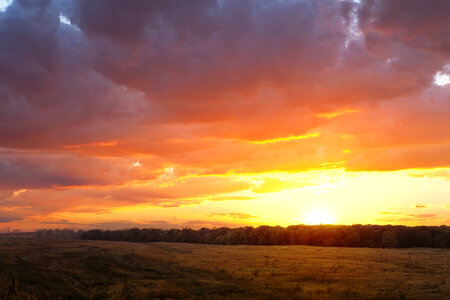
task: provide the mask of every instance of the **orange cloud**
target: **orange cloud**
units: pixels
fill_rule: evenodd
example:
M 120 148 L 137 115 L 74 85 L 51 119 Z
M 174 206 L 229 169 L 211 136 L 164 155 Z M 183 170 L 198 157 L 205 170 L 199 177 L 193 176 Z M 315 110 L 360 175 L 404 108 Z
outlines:
M 393 172 L 406 169 L 405 178 L 416 178 L 432 191 L 439 181 L 439 200 L 445 194 L 443 186 L 448 183 L 450 162 L 450 85 L 434 83 L 447 73 L 449 58 L 449 1 L 430 0 L 425 6 L 417 1 L 398 0 L 350 1 L 311 0 L 299 1 L 195 1 L 188 4 L 181 1 L 143 1 L 126 7 L 100 0 L 94 7 L 86 1 L 69 1 L 64 5 L 50 1 L 13 1 L 0 17 L 0 54 L 0 222 L 27 224 L 92 224 L 117 226 L 150 223 L 126 219 L 129 215 L 107 220 L 72 220 L 71 215 L 81 219 L 93 214 L 103 215 L 146 205 L 155 208 L 165 225 L 235 224 L 200 220 L 210 211 L 240 211 L 226 216 L 236 222 L 255 213 L 262 219 L 264 214 L 242 209 L 236 202 L 259 202 L 266 205 L 280 193 L 294 195 L 317 183 L 314 178 L 300 179 L 300 174 L 320 170 L 316 175 L 329 181 L 327 170 L 337 170 L 364 179 L 367 171 Z M 397 216 L 406 222 L 436 222 L 450 219 L 444 205 L 438 201 L 430 206 L 430 214 Z M 168 212 L 186 206 L 185 215 L 194 215 L 191 220 L 173 220 Z M 313 203 L 329 190 L 315 191 L 297 202 Z M 419 208 L 421 199 L 411 199 L 406 208 Z M 411 197 L 406 184 L 400 196 Z M 386 179 L 379 187 L 388 189 L 390 182 Z M 65 15 L 70 22 L 60 23 L 60 15 Z M 373 211 L 391 210 L 388 206 Z M 189 211 L 194 205 L 199 211 Z
M 217 217 L 215 216 L 224 217 L 241 219 L 247 219 L 258 218 L 249 214 L 237 213 L 211 213 L 207 215 L 210 217 Z
M 312 134 L 308 134 L 295 136 L 282 137 L 271 139 L 264 140 L 258 141 L 251 141 L 251 143 L 258 144 L 265 144 L 278 142 L 282 142 L 296 140 L 307 139 L 317 137 L 319 136 L 319 133 L 310 133 Z
M 322 118 L 326 118 L 328 119 L 333 118 L 347 114 L 352 113 L 356 113 L 360 111 L 359 109 L 342 109 L 340 110 L 339 110 L 331 112 L 321 113 L 317 114 L 317 117 Z

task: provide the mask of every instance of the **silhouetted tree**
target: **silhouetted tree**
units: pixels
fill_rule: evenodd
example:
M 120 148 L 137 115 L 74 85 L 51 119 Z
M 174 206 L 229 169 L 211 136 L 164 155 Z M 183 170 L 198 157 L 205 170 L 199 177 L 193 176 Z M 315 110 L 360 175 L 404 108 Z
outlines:
M 341 225 L 320 225 L 316 226 L 302 225 L 290 226 L 286 228 L 275 226 L 244 227 L 231 229 L 226 227 L 195 230 L 189 228 L 164 230 L 158 229 L 140 229 L 136 228 L 110 231 L 92 230 L 76 233 L 84 239 L 99 240 L 119 240 L 137 242 L 158 242 L 156 241 L 219 244 L 287 245 L 303 245 L 361 247 L 386 247 L 390 248 L 401 247 L 437 247 L 450 248 L 450 228 L 446 226 L 422 226 L 418 227 L 370 225 L 358 225 L 349 226 Z M 76 235 L 75 231 L 65 230 L 37 230 L 35 236 L 44 238 Z
M 398 246 L 399 245 L 397 237 L 397 233 L 395 229 L 393 228 L 391 229 L 389 229 L 384 232 L 383 233 L 381 243 L 381 247 L 386 248 L 394 248 Z
M 354 232 L 351 232 L 347 235 L 346 235 L 342 241 L 342 246 L 349 247 L 356 247 L 360 246 L 360 234 L 356 231 L 352 231 Z

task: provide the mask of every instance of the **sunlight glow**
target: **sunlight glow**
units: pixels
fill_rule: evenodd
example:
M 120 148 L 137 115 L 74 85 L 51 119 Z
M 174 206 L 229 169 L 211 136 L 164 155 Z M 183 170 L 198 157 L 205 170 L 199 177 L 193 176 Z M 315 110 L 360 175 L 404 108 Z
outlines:
M 446 86 L 444 85 L 450 84 L 450 75 L 444 72 L 438 71 L 434 77 L 434 81 L 435 85 L 442 86 Z
M 68 17 L 62 14 L 59 14 L 59 19 L 60 23 L 62 23 L 70 26 L 71 28 L 79 31 L 80 29 L 76 25 L 72 24 Z
M 131 164 L 131 167 L 142 167 L 142 165 L 138 159 L 136 162 Z
M 294 136 L 283 137 L 272 139 L 263 140 L 259 141 L 251 141 L 251 143 L 258 144 L 264 144 L 271 143 L 288 141 L 295 140 L 305 139 L 318 137 L 319 135 L 319 133 L 309 133 L 309 134 Z
M 328 119 L 333 118 L 346 114 L 359 112 L 361 110 L 357 109 L 340 109 L 342 110 L 332 111 L 334 112 L 322 113 L 315 115 L 320 118 L 326 118 Z
M 6 10 L 10 4 L 11 4 L 12 0 L 0 0 L 0 12 L 2 12 L 6 11 Z
M 65 16 L 61 14 L 60 13 L 59 18 L 60 22 L 68 25 L 71 25 L 71 23 L 69 19 Z
M 335 224 L 335 220 L 336 221 L 334 216 L 328 212 L 323 210 L 318 210 L 310 212 L 306 215 L 305 220 L 305 224 L 309 225 L 330 224 Z
M 13 194 L 14 197 L 18 197 L 19 195 L 28 191 L 28 189 L 21 189 L 14 191 Z

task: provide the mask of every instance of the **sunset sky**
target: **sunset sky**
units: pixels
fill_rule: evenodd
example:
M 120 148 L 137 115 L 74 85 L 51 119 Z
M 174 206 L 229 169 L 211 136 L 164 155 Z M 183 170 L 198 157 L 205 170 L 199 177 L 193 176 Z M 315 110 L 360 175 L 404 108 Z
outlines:
M 306 223 L 363 224 L 450 225 L 450 1 L 432 0 L 370 0 L 366 1 L 312 0 L 244 1 L 240 0 L 140 1 L 0 0 L 0 229 L 74 228 L 191 227 L 283 225 Z

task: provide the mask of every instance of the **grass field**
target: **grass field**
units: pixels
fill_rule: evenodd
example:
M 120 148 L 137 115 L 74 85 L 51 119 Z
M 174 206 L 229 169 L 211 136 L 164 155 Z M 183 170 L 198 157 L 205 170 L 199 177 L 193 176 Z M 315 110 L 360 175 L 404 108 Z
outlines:
M 153 244 L 101 241 L 23 239 L 0 239 L 0 299 L 217 299 L 450 299 L 450 250 L 440 249 L 384 249 L 315 247 L 309 246 L 237 246 L 161 243 Z

